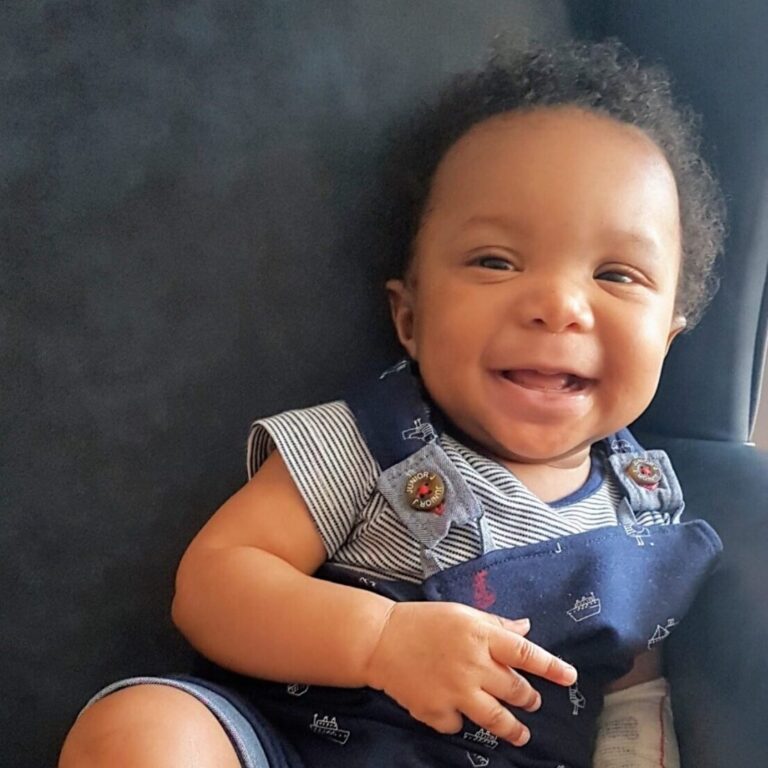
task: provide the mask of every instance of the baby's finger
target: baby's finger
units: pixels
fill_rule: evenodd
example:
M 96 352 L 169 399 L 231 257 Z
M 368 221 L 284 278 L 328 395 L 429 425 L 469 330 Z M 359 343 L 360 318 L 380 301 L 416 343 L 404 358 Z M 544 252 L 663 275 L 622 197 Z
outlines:
M 499 663 L 506 666 L 527 671 L 561 685 L 572 685 L 576 680 L 578 675 L 575 668 L 528 640 L 514 633 L 501 631 L 490 634 L 490 652 L 493 658 Z
M 475 723 L 496 736 L 509 742 L 516 746 L 522 746 L 530 740 L 530 733 L 528 728 L 515 718 L 513 714 L 495 698 L 484 691 L 480 691 L 472 699 L 464 710 L 464 714 Z
M 494 669 L 490 671 L 482 686 L 483 690 L 498 700 L 530 712 L 536 711 L 541 705 L 541 696 L 533 687 L 528 680 L 511 668 L 497 664 Z
M 514 632 L 524 637 L 530 630 L 531 626 L 530 620 L 527 618 L 512 620 L 496 615 L 494 616 L 505 630 Z

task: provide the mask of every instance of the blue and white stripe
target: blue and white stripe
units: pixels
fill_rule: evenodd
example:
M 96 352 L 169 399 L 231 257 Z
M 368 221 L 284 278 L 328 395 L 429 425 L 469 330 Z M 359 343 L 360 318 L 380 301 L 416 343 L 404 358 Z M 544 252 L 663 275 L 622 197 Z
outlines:
M 304 409 L 292 410 L 253 422 L 247 442 L 247 471 L 250 479 L 275 447 L 279 451 L 316 524 L 331 562 L 353 567 L 368 575 L 419 583 L 423 577 L 418 544 L 375 486 L 381 471 L 357 427 L 354 416 L 344 401 L 336 401 Z M 443 434 L 439 442 L 483 506 L 494 542 L 499 547 L 515 547 L 617 524 L 616 511 L 622 493 L 613 477 L 608 473 L 594 492 L 570 504 L 551 506 L 534 495 L 507 468 Z M 479 538 L 475 526 L 454 526 L 434 551 L 444 568 L 481 555 Z M 649 512 L 639 519 L 644 525 L 664 522 Z

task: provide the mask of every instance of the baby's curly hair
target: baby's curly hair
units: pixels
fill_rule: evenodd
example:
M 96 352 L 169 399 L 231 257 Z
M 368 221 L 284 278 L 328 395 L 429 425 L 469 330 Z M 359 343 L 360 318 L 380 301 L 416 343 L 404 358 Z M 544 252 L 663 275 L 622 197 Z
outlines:
M 422 106 L 412 118 L 396 130 L 388 149 L 384 173 L 383 206 L 379 207 L 379 245 L 389 276 L 405 274 L 413 256 L 413 244 L 421 222 L 436 169 L 449 148 L 474 125 L 497 114 L 513 110 L 572 104 L 635 126 L 643 130 L 664 153 L 674 175 L 678 191 L 682 237 L 682 259 L 675 310 L 686 318 L 688 330 L 697 323 L 718 285 L 712 270 L 723 245 L 725 226 L 725 207 L 720 187 L 700 153 L 699 117 L 688 108 L 674 104 L 669 76 L 661 66 L 644 66 L 615 38 L 596 43 L 572 41 L 549 47 L 527 45 L 523 47 L 498 44 L 484 68 L 456 75 L 435 103 Z

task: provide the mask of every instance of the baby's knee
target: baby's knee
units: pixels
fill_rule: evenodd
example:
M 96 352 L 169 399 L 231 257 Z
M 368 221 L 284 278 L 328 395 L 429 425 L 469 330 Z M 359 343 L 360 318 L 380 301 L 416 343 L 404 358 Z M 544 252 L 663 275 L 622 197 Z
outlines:
M 160 768 L 190 764 L 223 768 L 240 768 L 240 762 L 223 728 L 203 703 L 181 690 L 162 684 L 139 684 L 113 692 L 89 707 L 80 715 L 67 736 L 60 755 L 59 768 L 85 768 L 108 765 L 115 768 Z

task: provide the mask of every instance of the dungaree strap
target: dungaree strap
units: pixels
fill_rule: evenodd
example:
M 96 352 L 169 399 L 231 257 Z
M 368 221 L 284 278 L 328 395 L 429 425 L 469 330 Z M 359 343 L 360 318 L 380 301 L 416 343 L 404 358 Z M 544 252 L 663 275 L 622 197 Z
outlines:
M 434 549 L 447 535 L 452 524 L 463 525 L 475 522 L 483 553 L 495 548 L 482 507 L 465 480 L 439 444 L 438 437 L 444 430 L 443 420 L 437 408 L 433 407 L 423 387 L 415 362 L 404 359 L 384 370 L 373 382 L 366 381 L 345 397 L 372 454 L 382 469 L 377 486 L 389 504 L 421 546 L 423 574 L 425 578 L 443 569 Z M 433 505 L 427 497 L 423 503 L 414 505 L 414 494 L 419 488 L 408 489 L 413 478 L 436 478 L 448 503 L 441 507 L 439 498 L 432 493 Z
M 434 549 L 447 535 L 452 525 L 464 525 L 478 521 L 478 528 L 484 553 L 494 548 L 483 525 L 479 525 L 480 520 L 484 522 L 482 506 L 471 491 L 463 477 L 436 441 L 425 446 L 399 463 L 382 472 L 378 481 L 379 490 L 422 547 L 422 562 L 425 578 L 442 569 Z M 418 488 L 410 489 L 421 482 L 427 482 L 423 509 L 413 507 L 408 498 L 418 494 Z M 431 478 L 439 478 L 431 484 L 439 483 L 442 487 L 437 494 L 428 485 Z M 436 508 L 431 510 L 433 498 Z M 426 495 L 432 490 L 432 498 Z M 442 498 L 447 500 L 443 505 Z
M 609 466 L 620 485 L 627 501 L 636 514 L 651 511 L 657 511 L 669 514 L 670 521 L 678 522 L 684 507 L 682 491 L 667 454 L 659 449 L 629 453 L 614 453 L 608 456 Z
M 344 398 L 353 414 L 371 452 L 383 471 L 402 461 L 425 445 L 436 441 L 442 427 L 438 414 L 434 412 L 423 392 L 421 382 L 414 362 L 404 358 L 373 378 L 364 377 L 358 385 L 347 392 Z

